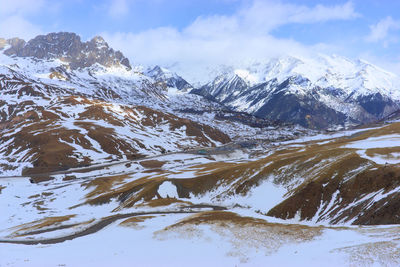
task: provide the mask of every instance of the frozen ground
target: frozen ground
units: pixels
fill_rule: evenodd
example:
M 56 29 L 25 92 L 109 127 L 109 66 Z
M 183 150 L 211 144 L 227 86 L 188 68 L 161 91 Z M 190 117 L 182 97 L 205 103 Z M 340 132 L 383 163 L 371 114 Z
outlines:
M 328 145 L 332 142 L 340 142 L 349 136 L 366 134 L 360 140 L 345 142 L 344 147 L 358 151 L 379 147 L 383 144 L 392 148 L 398 146 L 396 134 L 383 134 L 379 136 L 367 136 L 379 128 L 373 128 L 327 136 L 314 137 L 273 146 L 255 158 L 248 157 L 249 149 L 240 149 L 233 151 L 203 155 L 187 153 L 177 153 L 133 161 L 125 161 L 96 169 L 82 171 L 76 169 L 64 174 L 60 173 L 52 175 L 54 179 L 46 182 L 31 184 L 27 178 L 16 178 L 0 179 L 0 204 L 2 211 L 0 222 L 0 266 L 187 266 L 189 262 L 191 266 L 264 266 L 268 264 L 275 266 L 394 266 L 400 265 L 399 239 L 400 227 L 395 225 L 379 226 L 368 226 L 334 225 L 301 221 L 297 218 L 284 220 L 264 215 L 266 211 L 283 201 L 288 195 L 287 185 L 274 182 L 272 178 L 264 180 L 244 195 L 229 193 L 238 180 L 217 183 L 214 189 L 201 194 L 191 194 L 187 197 L 181 197 L 177 187 L 210 176 L 217 179 L 220 172 L 241 164 L 255 164 L 269 154 L 286 149 L 302 149 L 292 146 Z M 150 199 L 141 199 L 128 206 L 135 197 L 153 188 L 154 183 L 158 184 L 157 195 Z M 108 196 L 112 192 L 126 192 L 132 192 L 122 198 L 110 197 L 93 205 L 92 201 Z M 244 176 L 255 177 L 262 171 L 255 167 L 243 172 Z M 136 185 L 143 186 L 139 191 L 128 191 Z M 390 193 L 382 192 L 377 195 L 383 197 Z
M 22 245 L 0 244 L 0 264 L 6 266 L 143 266 L 187 266 L 190 262 L 190 266 L 264 266 L 268 264 L 276 266 L 321 266 L 322 262 L 324 266 L 377 266 L 381 265 L 392 266 L 399 264 L 399 241 L 395 240 L 394 234 L 399 232 L 399 227 L 384 228 L 377 231 L 371 228 L 320 228 L 312 229 L 318 234 L 310 233 L 309 240 L 298 240 L 294 237 L 281 236 L 271 229 L 258 229 L 251 226 L 239 226 L 233 224 L 226 228 L 216 224 L 195 225 L 187 228 L 183 227 L 175 230 L 165 230 L 166 227 L 184 218 L 188 215 L 170 215 L 151 218 L 134 226 L 122 226 L 116 222 L 97 233 L 74 240 L 52 245 L 36 245 L 30 246 Z M 245 234 L 250 239 L 242 240 L 239 233 Z M 283 232 L 287 226 L 277 224 Z M 292 233 L 296 235 L 301 233 Z

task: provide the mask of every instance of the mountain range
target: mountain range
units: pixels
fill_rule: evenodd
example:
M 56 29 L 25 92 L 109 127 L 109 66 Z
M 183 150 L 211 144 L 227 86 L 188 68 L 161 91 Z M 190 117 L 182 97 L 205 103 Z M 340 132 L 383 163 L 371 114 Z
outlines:
M 246 112 L 262 118 L 296 123 L 309 128 L 324 129 L 369 123 L 383 118 L 399 109 L 400 93 L 400 80 L 398 76 L 364 61 L 359 60 L 353 61 L 343 57 L 319 55 L 314 58 L 301 58 L 289 56 L 278 58 L 262 63 L 254 63 L 242 68 L 227 68 L 213 80 L 199 88 L 194 89 L 192 93 L 198 94 L 222 104 L 233 110 Z
M 113 265 L 134 255 L 147 263 L 148 251 L 169 252 L 161 258 L 192 260 L 184 251 L 207 252 L 225 263 L 233 257 L 232 265 L 246 263 L 264 265 L 266 256 L 277 255 L 280 264 L 289 254 L 303 262 L 319 263 L 329 257 L 336 266 L 351 262 L 361 266 L 372 263 L 400 264 L 398 251 L 400 176 L 400 89 L 398 76 L 361 60 L 351 60 L 338 56 L 317 55 L 312 58 L 289 56 L 234 66 L 217 66 L 201 85 L 162 66 L 142 66 L 112 48 L 99 36 L 83 43 L 77 34 L 61 32 L 38 36 L 27 42 L 20 39 L 0 39 L 0 206 L 2 210 L 0 221 L 0 265 L 8 265 L 11 258 L 18 264 L 26 261 L 19 256 L 26 255 L 30 263 L 39 265 L 41 253 L 64 255 L 71 248 L 77 260 L 76 255 L 87 254 L 100 265 Z
M 128 98 L 130 102 L 134 101 L 132 95 L 141 95 L 140 99 L 146 98 L 150 94 L 156 95 L 160 98 L 165 97 L 166 88 L 175 88 L 187 97 L 191 94 L 199 95 L 210 101 L 202 100 L 206 103 L 213 102 L 223 109 L 238 112 L 242 112 L 271 121 L 289 122 L 313 129 L 332 129 L 373 122 L 386 117 L 400 108 L 400 78 L 393 74 L 362 60 L 351 60 L 338 56 L 317 55 L 312 58 L 285 56 L 262 62 L 253 62 L 239 67 L 231 66 L 222 66 L 214 72 L 215 77 L 205 84 L 196 87 L 174 72 L 159 66 L 147 67 L 136 65 L 132 68 L 129 61 L 121 52 L 112 50 L 102 37 L 98 36 L 87 42 L 82 42 L 77 34 L 64 32 L 39 36 L 27 42 L 17 38 L 0 41 L 3 54 L 10 57 L 19 63 L 2 58 L 8 65 L 17 64 L 20 68 L 28 70 L 22 66 L 30 60 L 40 60 L 41 69 L 35 70 L 35 76 L 46 75 L 45 71 L 49 71 L 53 78 L 58 74 L 58 80 L 73 82 L 84 69 L 89 74 L 79 79 L 90 78 L 91 74 L 100 73 L 103 79 L 106 74 L 117 73 L 125 85 L 129 84 L 129 89 L 119 86 L 112 90 L 123 99 Z M 105 92 L 91 92 L 92 95 L 101 95 Z M 92 85 L 100 82 L 97 76 L 95 81 L 91 81 Z M 131 92 L 132 87 L 141 89 Z M 80 87 L 87 87 L 83 81 Z

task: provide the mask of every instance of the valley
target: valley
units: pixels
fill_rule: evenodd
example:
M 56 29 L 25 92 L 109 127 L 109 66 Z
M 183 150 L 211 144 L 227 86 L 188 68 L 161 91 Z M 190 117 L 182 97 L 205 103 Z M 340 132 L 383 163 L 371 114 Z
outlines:
M 134 65 L 120 52 L 114 50 L 99 36 L 83 43 L 77 34 L 60 32 L 37 37 L 27 42 L 19 39 L 5 40 L 0 50 L 0 206 L 0 266 L 109 265 L 117 264 L 179 266 L 191 261 L 193 266 L 214 265 L 263 265 L 266 261 L 278 266 L 306 265 L 349 266 L 398 265 L 400 261 L 398 234 L 400 230 L 400 135 L 398 77 L 365 62 L 348 61 L 340 57 L 319 56 L 318 60 L 310 62 L 289 57 L 273 60 L 258 69 L 247 67 L 247 72 L 233 69 L 201 86 L 194 86 L 176 73 L 163 67 Z M 327 69 L 326 73 L 314 72 L 318 69 Z
M 276 143 L 260 144 L 248 148 L 237 145 L 223 150 L 216 148 L 200 153 L 203 149 L 173 153 L 135 160 L 127 160 L 93 168 L 80 168 L 52 173 L 46 181 L 31 183 L 28 178 L 0 178 L 2 207 L 7 207 L 1 225 L 0 246 L 11 250 L 46 251 L 45 245 L 51 245 L 49 249 L 59 254 L 68 247 L 70 242 L 75 245 L 97 239 L 112 240 L 115 233 L 130 231 L 125 238 L 116 240 L 110 253 L 137 253 L 137 245 L 132 252 L 127 244 L 131 238 L 140 238 L 140 247 L 157 246 L 169 258 L 175 255 L 175 260 L 170 261 L 171 265 L 188 260 L 187 256 L 181 256 L 181 251 L 170 251 L 165 246 L 167 240 L 191 250 L 208 251 L 212 240 L 223 240 L 224 247 L 214 247 L 219 253 L 217 259 L 253 265 L 262 260 L 257 252 L 261 251 L 270 258 L 281 259 L 280 254 L 291 251 L 292 259 L 304 263 L 315 264 L 323 258 L 332 257 L 332 266 L 345 262 L 356 264 L 381 261 L 395 263 L 400 259 L 397 250 L 398 213 L 385 212 L 388 216 L 374 216 L 387 209 L 395 210 L 399 188 L 397 175 L 399 166 L 391 163 L 398 148 L 394 132 L 399 123 L 386 125 Z M 377 142 L 394 143 L 384 154 L 373 146 L 365 147 L 361 145 L 371 139 Z M 309 258 L 303 256 L 309 246 L 319 246 L 321 255 Z M 94 254 L 97 249 L 105 249 L 101 242 L 85 252 Z M 31 254 L 29 261 L 39 264 L 41 258 Z M 22 258 L 14 258 L 14 264 L 23 265 Z M 359 189 L 348 192 L 348 184 Z M 380 224 L 383 226 L 364 226 L 367 224 Z M 333 177 L 332 181 L 327 181 L 323 177 Z M 108 260 L 97 256 L 96 261 Z M 368 179 L 368 175 L 372 176 L 375 182 Z M 149 259 L 137 257 L 143 262 Z M 25 245 L 29 248 L 12 247 Z M 320 182 L 323 189 L 317 189 Z M 328 172 L 338 172 L 336 176 Z M 345 165 L 341 160 L 351 163 Z M 332 187 L 330 183 L 340 184 Z

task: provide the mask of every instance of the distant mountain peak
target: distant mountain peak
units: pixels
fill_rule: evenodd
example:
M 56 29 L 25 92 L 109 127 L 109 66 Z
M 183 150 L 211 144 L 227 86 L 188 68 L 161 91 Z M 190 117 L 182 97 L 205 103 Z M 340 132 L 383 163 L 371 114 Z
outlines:
M 162 67 L 158 65 L 156 65 L 156 66 L 148 68 L 145 74 L 153 79 L 158 82 L 165 82 L 167 87 L 174 87 L 178 89 L 179 90 L 185 91 L 190 90 L 194 87 L 185 80 L 184 79 L 168 69 Z
M 122 65 L 131 70 L 131 67 L 129 61 L 120 51 L 114 51 L 100 35 L 87 42 L 82 42 L 80 36 L 74 33 L 66 32 L 60 32 L 56 33 L 50 33 L 46 35 L 40 35 L 27 42 L 17 38 L 6 40 L 10 47 L 4 51 L 4 54 L 11 56 L 26 57 L 32 57 L 40 59 L 59 59 L 70 64 L 71 69 L 75 69 L 89 67 L 97 63 L 98 63 L 107 67 L 118 65 Z
M 305 127 L 325 129 L 337 125 L 346 125 L 350 123 L 366 123 L 383 118 L 400 107 L 400 78 L 393 74 L 363 60 L 351 60 L 341 56 L 329 56 L 320 54 L 310 57 L 304 57 L 287 55 L 260 62 L 251 62 L 236 66 L 229 67 L 223 66 L 216 74 L 214 79 L 203 86 L 190 92 L 218 102 L 235 111 L 249 113 L 256 116 L 273 120 L 287 121 L 300 124 Z

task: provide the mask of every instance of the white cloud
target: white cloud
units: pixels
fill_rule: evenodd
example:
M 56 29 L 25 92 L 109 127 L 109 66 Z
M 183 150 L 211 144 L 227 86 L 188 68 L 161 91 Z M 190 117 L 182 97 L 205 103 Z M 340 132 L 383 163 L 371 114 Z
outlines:
M 8 39 L 9 38 L 17 37 L 22 38 L 28 40 L 42 33 L 42 30 L 37 26 L 24 19 L 23 17 L 18 15 L 13 15 L 15 16 L 9 16 L 5 18 L 0 21 L 0 37 Z
M 114 18 L 119 18 L 125 16 L 129 13 L 129 8 L 128 1 L 126 0 L 111 0 L 109 8 L 109 15 Z
M 45 4 L 45 0 L 0 0 L 0 15 L 23 15 L 35 13 L 39 11 L 43 8 Z
M 193 23 L 181 30 L 170 27 L 156 28 L 137 33 L 102 33 L 108 42 L 114 47 L 124 52 L 134 63 L 169 65 L 178 61 L 184 73 L 200 71 L 205 66 L 220 64 L 231 64 L 248 60 L 257 59 L 261 60 L 284 54 L 301 55 L 313 50 L 291 39 L 280 39 L 273 36 L 271 31 L 285 24 L 324 22 L 330 20 L 343 20 L 352 19 L 359 16 L 354 10 L 352 3 L 348 2 L 341 5 L 331 6 L 318 5 L 314 7 L 309 7 L 301 5 L 287 4 L 274 1 L 255 1 L 239 10 L 234 14 L 230 16 L 215 15 L 197 18 Z M 312 49 L 325 47 L 320 44 Z
M 32 23 L 27 19 L 30 15 L 34 15 L 40 13 L 45 8 L 49 6 L 45 0 L 0 0 L 0 14 L 1 18 L 0 23 L 0 37 L 5 38 L 19 37 L 27 40 L 43 32 L 40 27 Z
M 313 8 L 303 8 L 297 12 L 295 12 L 289 17 L 292 22 L 304 23 L 308 23 L 323 22 L 331 20 L 345 20 L 357 18 L 361 16 L 361 15 L 355 12 L 354 7 L 352 2 L 348 2 L 342 5 L 330 6 L 317 5 Z
M 290 24 L 304 24 L 320 22 L 324 22 L 332 20 L 347 20 L 356 18 L 360 16 L 354 9 L 352 2 L 348 2 L 342 5 L 330 6 L 317 5 L 311 8 L 303 5 L 287 4 L 271 0 L 259 1 L 256 0 L 248 6 L 241 9 L 235 14 L 231 16 L 219 16 L 217 15 L 197 18 L 194 22 L 185 29 L 185 32 L 205 35 L 226 33 L 233 33 L 239 31 L 251 32 L 253 34 L 265 34 L 283 25 Z
M 332 20 L 347 20 L 356 18 L 360 16 L 359 14 L 355 12 L 352 2 L 346 2 L 345 4 L 332 6 L 317 5 L 314 7 L 310 7 L 302 5 L 290 4 L 268 0 L 266 1 L 254 1 L 251 6 L 240 11 L 239 16 L 243 22 L 244 26 L 257 29 L 270 30 L 275 29 L 275 28 L 286 24 L 299 23 L 309 23 L 324 22 Z
M 370 34 L 366 37 L 366 41 L 371 42 L 376 42 L 383 41 L 384 46 L 387 46 L 390 42 L 394 40 L 392 36 L 390 34 L 391 32 L 396 30 L 400 30 L 400 20 L 394 20 L 392 17 L 388 16 L 380 21 L 376 24 L 370 26 Z

